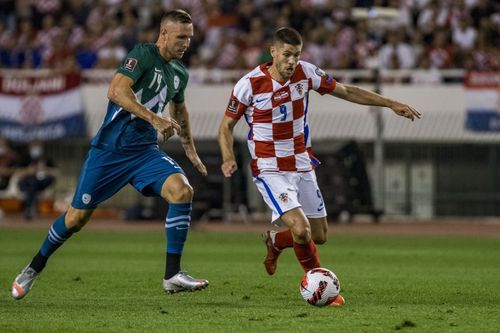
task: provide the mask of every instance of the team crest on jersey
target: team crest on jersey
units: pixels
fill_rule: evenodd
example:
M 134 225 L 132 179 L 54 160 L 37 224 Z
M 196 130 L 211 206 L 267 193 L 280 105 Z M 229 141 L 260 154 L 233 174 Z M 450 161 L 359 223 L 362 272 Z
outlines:
M 228 111 L 232 113 L 237 113 L 238 103 L 239 105 L 238 99 L 237 101 L 236 97 L 232 97 L 229 102 L 227 108 Z
M 295 88 L 300 96 L 304 95 L 303 94 L 303 85 L 300 83 L 298 83 L 295 87 Z
M 180 80 L 178 76 L 176 76 L 178 75 L 174 76 L 174 89 L 178 89 L 180 82 Z
M 287 203 L 288 201 L 288 193 L 284 192 L 285 193 L 281 193 L 279 196 L 279 198 L 283 203 Z
M 321 69 L 318 67 L 315 68 L 315 72 L 318 76 L 322 76 L 321 77 L 326 75 L 325 71 Z
M 135 68 L 137 64 L 137 59 L 131 58 L 127 58 L 123 67 L 127 70 L 132 72 Z

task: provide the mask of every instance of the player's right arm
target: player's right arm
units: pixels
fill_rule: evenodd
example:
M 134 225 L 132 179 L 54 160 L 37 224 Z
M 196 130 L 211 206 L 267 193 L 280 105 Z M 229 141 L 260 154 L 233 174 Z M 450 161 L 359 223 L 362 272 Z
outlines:
M 234 153 L 233 146 L 234 143 L 233 130 L 238 121 L 237 119 L 232 118 L 225 115 L 221 123 L 219 130 L 218 140 L 221 151 L 222 157 L 222 163 L 221 168 L 222 172 L 225 177 L 230 177 L 237 169 L 237 165 Z
M 138 101 L 132 89 L 133 82 L 132 78 L 129 77 L 120 73 L 116 73 L 113 78 L 110 85 L 107 96 L 111 101 L 138 117 L 150 123 L 158 132 L 162 134 L 165 140 L 172 136 L 174 133 L 174 129 L 179 132 L 180 131 L 180 127 L 174 119 L 168 118 L 163 118 L 152 112 Z
M 218 139 L 222 157 L 222 162 L 221 169 L 224 176 L 229 178 L 237 169 L 237 165 L 233 149 L 234 140 L 233 133 L 234 127 L 245 112 L 252 99 L 252 91 L 249 80 L 245 77 L 237 82 L 231 94 L 228 105 L 225 112 L 225 115 L 220 125 Z

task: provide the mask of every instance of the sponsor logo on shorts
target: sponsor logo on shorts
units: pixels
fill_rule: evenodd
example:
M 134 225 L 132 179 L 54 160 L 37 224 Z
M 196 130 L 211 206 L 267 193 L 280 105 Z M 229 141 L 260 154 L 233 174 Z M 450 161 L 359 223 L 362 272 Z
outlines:
M 87 205 L 88 204 L 90 203 L 92 198 L 90 194 L 86 193 L 82 195 L 82 202 Z
M 279 199 L 284 203 L 287 203 L 288 201 L 288 193 L 282 193 L 279 195 Z

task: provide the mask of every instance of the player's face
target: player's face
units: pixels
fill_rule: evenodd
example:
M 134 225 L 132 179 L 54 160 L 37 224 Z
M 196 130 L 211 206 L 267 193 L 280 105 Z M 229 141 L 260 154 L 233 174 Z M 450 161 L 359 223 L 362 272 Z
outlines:
M 302 45 L 292 45 L 285 43 L 271 46 L 270 50 L 273 58 L 273 65 L 276 69 L 284 81 L 288 81 L 293 74 L 299 60 L 302 48 Z
M 193 35 L 193 25 L 189 23 L 167 22 L 162 26 L 160 34 L 159 43 L 158 43 L 160 48 L 163 52 L 162 53 L 166 54 L 169 59 L 181 59 L 183 55 L 189 46 Z

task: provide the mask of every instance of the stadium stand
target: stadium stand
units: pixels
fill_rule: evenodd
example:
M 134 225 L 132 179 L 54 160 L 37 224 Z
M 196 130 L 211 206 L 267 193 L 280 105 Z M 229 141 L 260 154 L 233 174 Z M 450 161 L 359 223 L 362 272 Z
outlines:
M 289 25 L 300 31 L 307 41 L 301 57 L 325 68 L 344 69 L 367 69 L 375 62 L 387 69 L 428 68 L 442 69 L 459 68 L 487 71 L 499 70 L 500 6 L 499 2 L 484 0 L 376 0 L 312 1 L 308 0 L 276 1 L 165 0 L 161 1 L 115 0 L 90 1 L 86 0 L 21 0 L 17 1 L 4 1 L 0 13 L 0 68 L 114 68 L 135 43 L 154 41 L 157 33 L 156 28 L 163 12 L 168 8 L 181 7 L 190 11 L 194 19 L 196 32 L 189 52 L 184 60 L 192 68 L 248 69 L 268 59 L 266 45 L 273 30 L 280 26 Z M 397 18 L 388 25 L 378 25 L 375 20 L 354 18 L 353 8 L 393 8 L 398 12 Z

